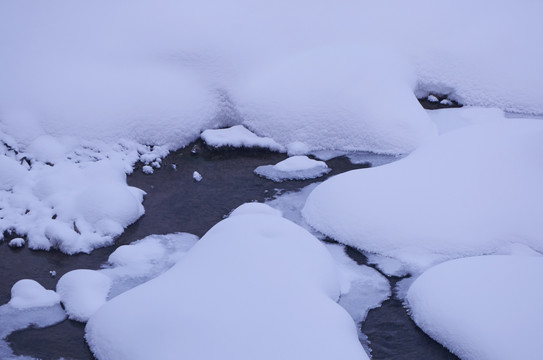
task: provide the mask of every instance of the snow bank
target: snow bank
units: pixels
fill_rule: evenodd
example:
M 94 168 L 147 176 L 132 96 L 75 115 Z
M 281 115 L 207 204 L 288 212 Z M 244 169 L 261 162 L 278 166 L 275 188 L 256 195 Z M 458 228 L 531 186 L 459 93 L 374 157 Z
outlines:
M 58 282 L 56 288 L 61 300 L 70 319 L 84 322 L 105 303 L 111 287 L 111 279 L 107 276 L 97 271 L 82 269 L 77 269 L 69 272 L 62 276 Z
M 543 181 L 541 161 L 543 154 L 543 121 L 517 119 L 470 126 L 444 134 L 427 146 L 419 149 L 400 161 L 380 167 L 353 171 L 333 177 L 317 187 L 310 195 L 303 210 L 303 214 L 308 223 L 320 231 L 343 243 L 368 251 L 395 258 L 410 266 L 412 271 L 420 271 L 437 262 L 453 258 L 499 252 L 516 242 L 543 253 L 542 233 L 543 197 L 540 185 Z
M 266 148 L 272 151 L 284 152 L 285 148 L 269 137 L 262 137 L 257 135 L 241 125 L 237 125 L 232 127 L 223 129 L 209 129 L 202 132 L 201 137 L 207 145 L 214 147 L 222 147 L 226 146 L 237 147 L 246 147 L 250 148 L 255 147 L 262 148 Z
M 455 260 L 440 264 L 423 273 L 412 285 L 408 291 L 407 302 L 414 320 L 425 332 L 463 359 L 490 359 L 494 360 L 507 359 L 542 359 L 543 353 L 539 340 L 543 333 L 543 257 L 511 256 L 483 256 Z
M 274 165 L 266 165 L 257 167 L 254 171 L 256 174 L 267 178 L 277 182 L 280 182 L 284 180 L 299 180 L 315 178 L 319 177 L 331 171 L 331 169 L 327 166 L 325 162 L 311 159 L 306 156 L 299 155 L 290 157 Z
M 245 124 L 259 133 L 271 137 L 283 145 L 299 141 L 303 142 L 312 150 L 328 149 L 363 150 L 379 153 L 408 153 L 435 135 L 435 129 L 413 94 L 412 75 L 406 65 L 396 60 L 398 56 L 394 52 L 372 47 L 332 46 L 298 53 L 259 69 L 233 91 L 232 97 L 237 104 Z
M 216 225 L 169 271 L 157 278 L 127 292 L 106 303 L 87 323 L 86 338 L 97 359 L 121 358 L 140 359 L 158 358 L 169 359 L 182 357 L 193 359 L 227 358 L 246 359 L 298 359 L 302 358 L 327 359 L 338 357 L 345 359 L 362 359 L 367 358 L 357 338 L 353 322 L 346 312 L 335 303 L 340 293 L 334 262 L 322 244 L 300 227 L 276 215 L 246 212 L 232 216 Z
M 38 282 L 30 279 L 23 279 L 14 284 L 11 290 L 11 299 L 9 303 L 12 307 L 20 310 L 39 307 L 48 307 L 53 306 L 59 303 L 59 295 L 52 290 L 47 290 L 41 286 Z

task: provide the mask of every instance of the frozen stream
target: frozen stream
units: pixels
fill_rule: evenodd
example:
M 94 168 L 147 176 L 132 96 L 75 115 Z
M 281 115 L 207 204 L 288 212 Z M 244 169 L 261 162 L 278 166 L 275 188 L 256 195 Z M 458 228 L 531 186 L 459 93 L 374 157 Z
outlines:
M 152 175 L 144 175 L 139 168 L 128 179 L 129 184 L 148 192 L 144 202 L 146 214 L 126 230 L 113 246 L 95 250 L 89 255 L 68 256 L 58 252 L 31 251 L 26 248 L 15 250 L 7 246 L 7 241 L 0 243 L 0 270 L 2 274 L 0 281 L 0 303 L 9 302 L 11 286 L 17 281 L 24 278 L 34 279 L 47 288 L 54 289 L 57 281 L 66 272 L 80 268 L 97 269 L 117 247 L 152 234 L 164 234 L 176 232 L 188 232 L 200 236 L 240 204 L 250 201 L 265 201 L 280 192 L 297 190 L 313 182 L 320 181 L 330 176 L 367 165 L 353 165 L 345 156 L 326 161 L 332 171 L 324 177 L 314 180 L 275 182 L 257 176 L 252 172 L 258 166 L 276 163 L 286 158 L 287 155 L 255 150 L 209 150 L 199 142 L 169 155 L 162 163 L 162 167 Z M 399 300 L 392 299 L 385 302 L 382 307 L 371 311 L 362 327 L 363 332 L 368 335 L 375 359 L 416 359 L 420 358 L 451 359 L 456 358 L 416 327 L 406 313 Z M 42 329 L 28 329 L 15 332 L 7 338 L 15 353 L 45 359 L 94 359 L 83 339 L 84 325 L 70 320 L 66 320 L 56 325 Z M 360 263 L 365 263 L 365 257 L 351 248 L 347 254 Z M 203 178 L 199 183 L 193 179 L 193 171 L 200 173 Z M 54 278 L 48 272 L 52 270 L 57 271 Z M 190 152 L 196 148 L 196 155 Z M 391 284 L 398 280 L 391 278 Z

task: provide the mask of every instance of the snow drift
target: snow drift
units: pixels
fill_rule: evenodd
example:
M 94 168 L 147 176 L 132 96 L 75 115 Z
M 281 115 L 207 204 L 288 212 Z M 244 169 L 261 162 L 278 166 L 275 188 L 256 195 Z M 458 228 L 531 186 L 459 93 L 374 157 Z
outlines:
M 353 320 L 336 302 L 340 292 L 336 270 L 333 260 L 325 247 L 305 230 L 275 214 L 276 210 L 263 211 L 261 204 L 252 212 L 253 204 L 215 225 L 174 267 L 164 274 L 109 301 L 92 316 L 86 326 L 86 338 L 97 359 L 123 358 L 138 359 L 160 358 L 165 359 L 182 358 L 199 359 L 222 358 L 251 359 L 298 359 L 302 358 L 327 359 L 339 357 L 343 359 L 368 359 L 357 338 Z

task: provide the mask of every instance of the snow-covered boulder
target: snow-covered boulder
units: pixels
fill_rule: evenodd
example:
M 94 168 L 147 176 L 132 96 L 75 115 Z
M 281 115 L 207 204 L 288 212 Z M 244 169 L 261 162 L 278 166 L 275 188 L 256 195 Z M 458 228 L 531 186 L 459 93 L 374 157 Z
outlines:
M 19 309 L 26 309 L 40 307 L 49 307 L 58 304 L 60 299 L 58 294 L 54 291 L 45 289 L 44 287 L 34 280 L 28 279 L 23 279 L 14 284 L 11 290 L 11 299 L 9 303 L 12 307 Z
M 233 147 L 237 148 L 241 147 L 252 148 L 266 148 L 272 151 L 282 152 L 286 149 L 271 138 L 259 136 L 249 130 L 242 125 L 237 125 L 228 128 L 220 129 L 209 129 L 202 132 L 201 137 L 207 145 L 214 147 Z
M 265 165 L 257 167 L 254 171 L 256 174 L 267 178 L 277 182 L 280 182 L 284 180 L 299 180 L 315 178 L 319 177 L 331 171 L 331 169 L 327 166 L 325 162 L 311 159 L 306 156 L 300 155 L 296 155 L 288 158 L 274 165 Z
M 464 360 L 504 360 L 515 359 L 535 360 L 543 358 L 543 351 L 540 340 L 543 335 L 543 257 L 515 256 L 499 256 L 495 255 L 458 259 L 440 264 L 424 272 L 408 289 L 407 302 L 413 319 L 426 333 Z
M 249 211 L 247 206 L 244 211 L 219 222 L 168 272 L 109 301 L 92 316 L 86 326 L 86 338 L 97 359 L 128 358 L 136 360 L 153 358 L 168 359 L 188 358 L 193 359 L 298 359 L 302 358 L 323 359 L 368 359 L 358 340 L 353 320 L 336 302 L 340 293 L 336 269 L 332 258 L 324 246 L 305 230 L 275 214 Z
M 310 195 L 303 210 L 303 214 L 308 223 L 321 232 L 341 242 L 368 251 L 396 258 L 411 266 L 413 271 L 419 271 L 436 262 L 458 257 L 470 256 L 497 252 L 513 243 L 522 244 L 543 253 L 543 221 L 543 193 L 540 188 L 543 181 L 543 121 L 518 119 L 514 121 L 499 121 L 470 126 L 444 134 L 427 146 L 421 148 L 402 160 L 381 167 L 351 171 L 332 178 L 319 185 Z
M 58 282 L 56 288 L 61 300 L 70 319 L 84 322 L 105 303 L 110 290 L 112 281 L 109 277 L 98 271 L 83 269 L 77 269 L 69 272 L 62 276 Z

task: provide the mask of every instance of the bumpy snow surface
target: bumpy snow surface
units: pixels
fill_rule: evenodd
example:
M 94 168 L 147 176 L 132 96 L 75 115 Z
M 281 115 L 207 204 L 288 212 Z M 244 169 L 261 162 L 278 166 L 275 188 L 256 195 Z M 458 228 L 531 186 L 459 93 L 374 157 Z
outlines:
M 254 205 L 256 211 L 251 211 L 251 203 L 243 210 L 218 223 L 168 272 L 109 301 L 90 318 L 86 328 L 86 338 L 97 359 L 127 358 L 136 360 L 153 358 L 168 359 L 188 358 L 193 359 L 298 359 L 302 358 L 321 359 L 368 359 L 358 340 L 353 320 L 336 302 L 341 293 L 334 261 L 324 246 L 308 232 L 278 215 L 277 211 L 260 204 Z
M 278 182 L 285 180 L 299 180 L 315 178 L 319 177 L 331 171 L 331 169 L 327 166 L 325 162 L 311 159 L 306 156 L 300 155 L 293 156 L 274 165 L 266 165 L 257 167 L 254 172 L 259 175 Z
M 543 334 L 543 257 L 515 256 L 483 256 L 455 260 L 440 264 L 423 273 L 413 284 L 408 291 L 407 299 L 413 320 L 429 335 L 443 344 L 462 359 L 469 360 L 499 360 L 518 359 L 535 360 L 543 358 L 543 351 L 540 340 Z
M 543 221 L 543 193 L 540 186 L 543 181 L 543 121 L 517 119 L 513 121 L 499 121 L 470 126 L 444 134 L 433 143 L 419 149 L 403 159 L 380 167 L 353 171 L 333 177 L 320 185 L 310 194 L 302 213 L 310 225 L 337 240 L 364 250 L 396 258 L 411 267 L 414 272 L 419 271 L 436 262 L 459 257 L 508 251 L 512 244 L 521 244 L 538 251 L 543 251 Z

